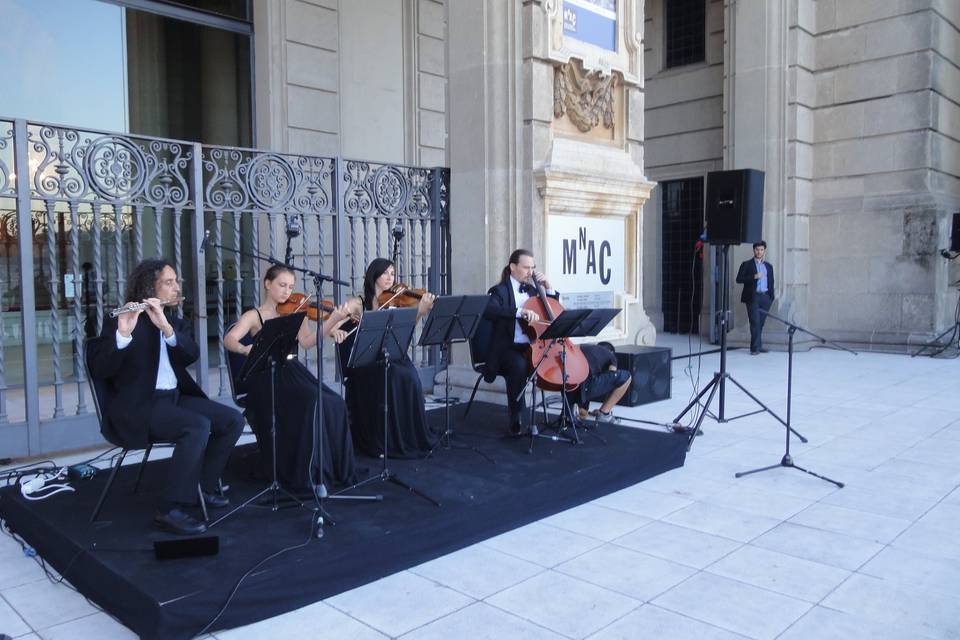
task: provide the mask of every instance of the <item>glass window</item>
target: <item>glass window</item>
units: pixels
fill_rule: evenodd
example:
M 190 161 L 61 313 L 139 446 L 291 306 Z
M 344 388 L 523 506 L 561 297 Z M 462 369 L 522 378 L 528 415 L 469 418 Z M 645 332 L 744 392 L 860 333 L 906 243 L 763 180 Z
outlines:
M 691 178 L 682 180 L 665 181 L 660 184 L 662 203 L 662 258 L 661 305 L 664 320 L 663 331 L 670 333 L 697 333 L 699 329 L 699 320 L 702 297 L 702 263 L 696 256 L 695 244 L 703 227 L 703 178 Z
M 181 5 L 189 8 L 202 10 L 211 13 L 247 21 L 251 19 L 248 0 L 168 0 L 168 4 L 172 4 Z
M 48 0 L 41 2 L 26 0 L 0 0 L 0 59 L 6 61 L 0 86 L 0 116 L 25 118 L 33 120 L 122 132 L 127 130 L 127 93 L 124 57 L 126 40 L 124 33 L 125 10 L 118 6 L 100 2 L 69 0 Z
M 665 18 L 666 68 L 689 64 L 705 60 L 705 16 L 706 0 L 664 0 Z
M 252 146 L 251 113 L 251 64 L 250 37 L 240 34 L 130 9 L 126 12 L 130 131 L 134 133 L 231 146 Z
M 93 0 L 0 0 L 0 59 L 17 62 L 6 65 L 0 85 L 0 116 L 117 132 L 125 132 L 232 146 L 252 146 L 252 62 L 251 39 L 248 35 Z M 187 4 L 214 11 L 231 11 L 239 16 L 246 16 L 247 0 L 196 0 Z

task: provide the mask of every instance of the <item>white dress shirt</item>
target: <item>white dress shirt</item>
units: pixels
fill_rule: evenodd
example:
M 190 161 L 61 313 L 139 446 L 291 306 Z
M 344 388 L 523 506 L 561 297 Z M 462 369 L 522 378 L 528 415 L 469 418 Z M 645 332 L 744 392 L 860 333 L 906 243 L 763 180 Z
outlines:
M 175 332 L 168 339 L 160 331 L 160 345 L 159 362 L 155 387 L 156 390 L 171 390 L 177 388 L 178 384 L 176 376 L 169 359 L 167 348 L 168 346 L 172 347 L 177 345 Z M 132 335 L 128 337 L 124 337 L 118 330 L 116 333 L 116 341 L 117 349 L 121 350 L 129 346 L 133 339 Z
M 535 296 L 524 292 L 521 293 L 520 288 L 522 284 L 511 275 L 509 279 L 512 287 L 517 308 L 516 315 L 517 320 L 515 324 L 514 343 L 519 344 L 529 344 L 530 340 L 525 333 L 519 321 L 521 317 L 521 311 L 524 304 L 528 299 Z M 555 290 L 551 288 L 545 291 L 549 295 L 555 295 Z

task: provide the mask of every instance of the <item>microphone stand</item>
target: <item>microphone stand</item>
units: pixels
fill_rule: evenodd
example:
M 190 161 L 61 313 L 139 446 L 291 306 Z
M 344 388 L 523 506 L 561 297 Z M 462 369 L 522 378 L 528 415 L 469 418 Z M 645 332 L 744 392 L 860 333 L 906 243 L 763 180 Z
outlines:
M 311 452 L 310 477 L 311 488 L 316 504 L 315 510 L 316 518 L 313 523 L 313 535 L 318 538 L 323 537 L 324 516 L 332 525 L 336 525 L 325 510 L 322 502 L 327 499 L 354 500 L 382 500 L 382 496 L 363 496 L 329 495 L 323 480 L 323 443 L 321 421 L 323 406 L 323 339 L 322 330 L 323 324 L 320 319 L 318 306 L 318 321 L 317 338 L 315 347 L 318 366 L 316 390 L 317 398 L 315 409 L 313 429 L 313 439 L 314 445 Z M 312 277 L 318 303 L 321 299 L 323 281 L 329 281 L 338 286 L 349 286 L 349 283 L 304 267 L 299 267 L 253 250 L 249 251 L 224 246 L 211 240 L 207 229 L 200 249 L 210 246 L 231 252 L 241 256 L 262 260 Z M 290 240 L 292 236 L 288 236 L 287 253 L 290 254 Z M 314 479 L 312 469 L 317 469 L 317 480 Z
M 404 236 L 404 228 L 399 217 L 391 230 L 393 239 L 392 261 L 396 266 L 397 262 L 399 254 L 399 245 Z M 399 271 L 399 266 L 397 266 L 397 270 Z
M 793 344 L 795 332 L 799 330 L 818 339 L 821 343 L 830 345 L 858 356 L 857 352 L 853 351 L 786 320 L 768 311 L 759 309 L 769 317 L 779 321 L 788 327 L 788 365 L 785 442 L 785 451 L 784 455 L 779 463 L 743 472 L 735 472 L 735 477 L 739 478 L 747 475 L 780 467 L 793 468 L 836 485 L 840 488 L 844 488 L 844 484 L 799 466 L 795 464 L 790 454 L 791 434 L 792 430 L 790 426 L 791 420 L 792 378 Z

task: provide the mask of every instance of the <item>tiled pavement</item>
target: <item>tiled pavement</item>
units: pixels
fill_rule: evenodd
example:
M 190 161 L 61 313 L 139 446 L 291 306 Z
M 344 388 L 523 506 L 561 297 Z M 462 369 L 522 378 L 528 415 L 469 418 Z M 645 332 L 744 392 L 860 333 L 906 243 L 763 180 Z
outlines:
M 736 480 L 733 472 L 779 462 L 783 452 L 783 428 L 766 414 L 721 424 L 708 420 L 684 467 L 635 486 L 302 609 L 243 628 L 215 633 L 222 640 L 262 638 L 532 638 L 590 638 L 596 640 L 647 638 L 713 640 L 745 638 L 794 640 L 960 638 L 960 361 L 875 354 L 852 355 L 819 349 L 795 356 L 793 426 L 810 439 L 808 444 L 793 443 L 795 462 L 846 483 L 844 490 L 795 470 L 780 468 Z M 124 638 L 133 634 L 63 585 L 52 585 L 6 536 L 0 538 L 0 631 L 16 638 Z M 785 416 L 786 353 L 752 356 L 737 350 L 729 355 L 729 371 L 754 394 Z M 688 402 L 698 363 L 674 362 L 673 400 L 621 411 L 619 415 L 667 422 Z M 745 395 L 730 387 L 725 408 L 728 417 L 754 409 Z M 716 367 L 717 356 L 704 357 L 699 378 L 704 384 Z M 686 352 L 685 340 L 675 342 L 675 352 Z

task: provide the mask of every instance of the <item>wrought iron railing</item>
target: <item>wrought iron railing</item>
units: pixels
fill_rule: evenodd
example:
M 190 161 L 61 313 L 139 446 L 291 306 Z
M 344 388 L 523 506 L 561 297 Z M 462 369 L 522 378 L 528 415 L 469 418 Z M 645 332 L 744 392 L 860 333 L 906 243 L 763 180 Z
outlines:
M 444 168 L 424 168 L 268 152 L 73 128 L 21 120 L 0 120 L 0 458 L 58 450 L 95 441 L 96 431 L 82 366 L 84 337 L 100 332 L 105 310 L 120 301 L 127 271 L 145 256 L 162 255 L 173 260 L 188 301 L 177 311 L 193 320 L 196 335 L 207 339 L 209 350 L 202 349 L 194 374 L 212 397 L 229 395 L 228 373 L 222 342 L 225 329 L 248 307 L 260 303 L 261 263 L 228 249 L 282 255 L 289 219 L 295 218 L 303 233 L 293 243 L 295 262 L 350 282 L 354 291 L 360 290 L 365 266 L 376 256 L 390 257 L 396 248 L 398 277 L 406 283 L 440 293 L 449 292 L 449 171 Z M 423 367 L 441 366 L 434 351 L 416 348 L 414 358 Z M 206 230 L 214 244 L 204 253 L 200 246 Z M 337 302 L 352 292 L 328 291 Z M 309 367 L 317 368 L 311 352 L 306 354 Z M 312 285 L 304 278 L 302 284 L 309 293 Z

